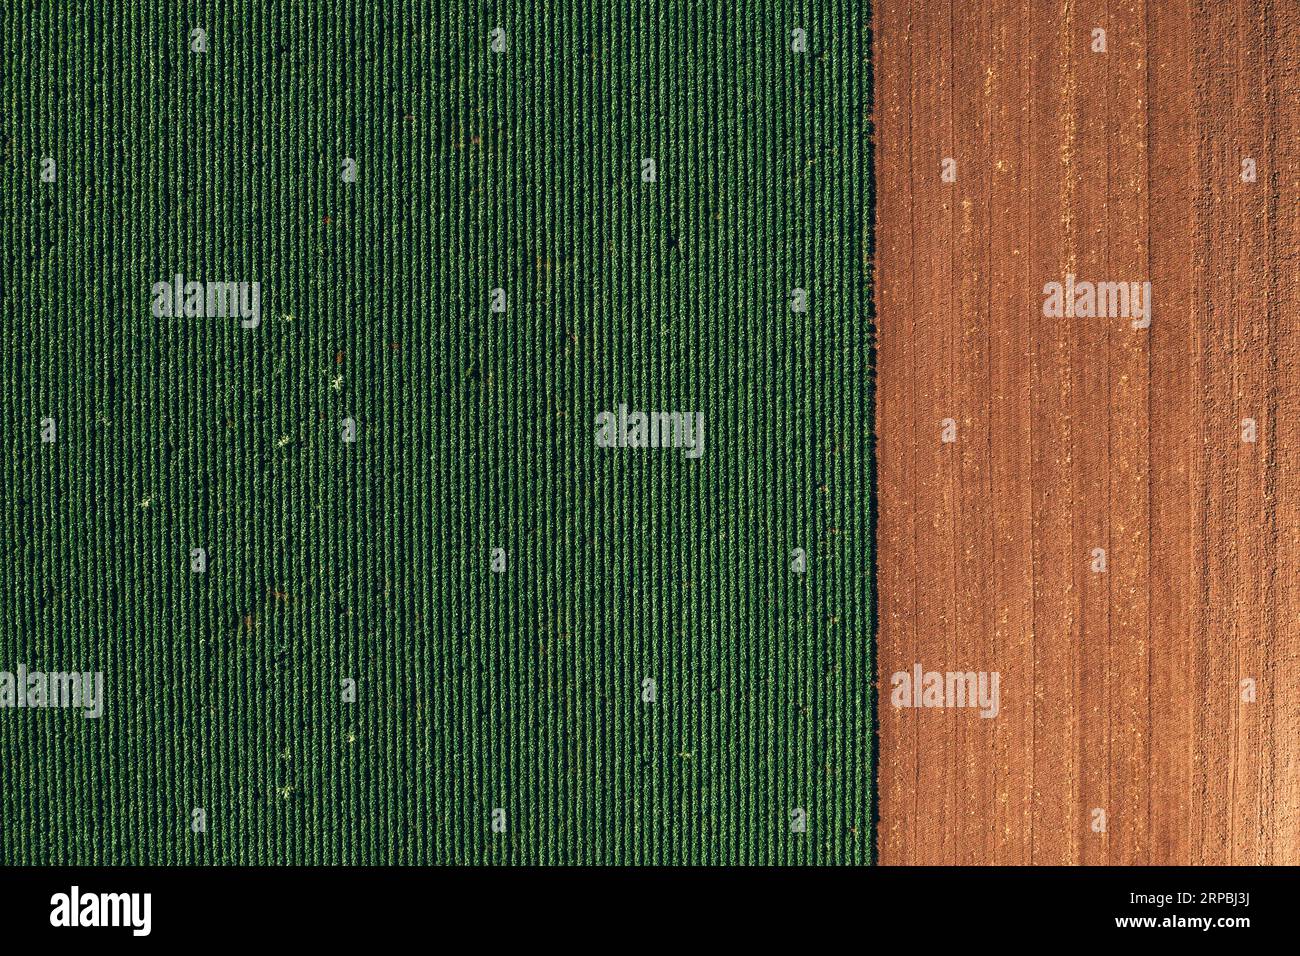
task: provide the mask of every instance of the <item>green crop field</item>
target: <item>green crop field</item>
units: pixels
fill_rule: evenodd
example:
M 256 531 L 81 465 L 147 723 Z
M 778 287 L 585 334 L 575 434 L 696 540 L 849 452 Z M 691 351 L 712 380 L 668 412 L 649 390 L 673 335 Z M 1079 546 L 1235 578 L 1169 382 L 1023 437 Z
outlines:
M 868 863 L 873 849 L 869 5 L 848 0 L 498 3 L 10 2 L 0 7 L 0 614 L 0 786 L 0 863 Z M 681 411 L 695 444 L 638 448 L 635 411 Z M 256 309 L 213 314 L 212 285 L 257 282 Z M 81 673 L 82 706 L 54 706 L 51 676 Z M 602 447 L 598 415 L 614 414 L 615 447 Z

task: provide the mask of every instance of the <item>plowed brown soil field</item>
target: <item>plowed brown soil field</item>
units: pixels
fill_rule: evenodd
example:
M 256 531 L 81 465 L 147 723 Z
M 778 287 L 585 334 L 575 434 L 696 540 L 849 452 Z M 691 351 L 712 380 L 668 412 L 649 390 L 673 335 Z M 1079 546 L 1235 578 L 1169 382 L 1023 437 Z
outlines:
M 879 859 L 883 864 L 1300 864 L 1300 80 L 1300 6 L 1290 1 L 879 2 L 875 4 L 878 373 Z M 922 671 L 998 674 L 997 716 L 937 693 L 937 706 L 896 706 L 896 676 Z M 1150 283 L 1150 328 L 1117 307 L 1052 314 L 1046 283 Z

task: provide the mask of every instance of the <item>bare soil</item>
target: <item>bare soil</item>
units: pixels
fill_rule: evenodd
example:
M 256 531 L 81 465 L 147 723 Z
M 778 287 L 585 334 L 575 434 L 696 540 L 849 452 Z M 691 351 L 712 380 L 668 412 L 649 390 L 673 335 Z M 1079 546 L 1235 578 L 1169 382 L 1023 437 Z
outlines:
M 878 372 L 879 860 L 887 864 L 1295 864 L 1300 853 L 1300 464 L 1300 7 L 1280 2 L 935 2 L 875 3 Z M 970 708 L 894 708 L 890 678 L 919 662 L 926 670 L 999 672 L 1000 711 L 991 719 Z M 1135 329 L 1129 317 L 1045 317 L 1043 286 L 1071 274 L 1080 281 L 1151 282 L 1151 327 Z M 945 157 L 956 159 L 956 182 L 941 179 Z M 1242 181 L 1243 159 L 1255 159 L 1256 181 Z M 956 441 L 942 442 L 943 420 L 955 420 Z M 1106 30 L 1106 52 L 1094 52 L 1094 28 Z M 1243 420 L 1255 421 L 1255 442 L 1243 441 Z M 1095 571 L 1096 549 L 1105 550 L 1105 572 Z

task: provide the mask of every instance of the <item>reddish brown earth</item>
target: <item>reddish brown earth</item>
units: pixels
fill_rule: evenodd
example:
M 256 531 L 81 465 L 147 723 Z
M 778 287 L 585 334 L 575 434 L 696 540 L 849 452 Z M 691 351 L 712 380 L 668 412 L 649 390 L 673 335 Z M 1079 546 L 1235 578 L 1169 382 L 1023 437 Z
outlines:
M 879 861 L 888 864 L 1300 864 L 1300 123 L 1300 8 L 1291 2 L 933 2 L 880 2 L 874 6 L 877 192 L 879 685 Z M 1152 327 L 1133 330 L 1129 318 L 1044 318 L 1042 286 L 1069 273 L 1093 281 L 1151 281 Z M 973 709 L 892 707 L 892 675 L 917 663 L 936 671 L 998 671 L 1001 712 L 986 720 Z M 942 158 L 957 159 L 957 182 L 941 182 Z M 1241 182 L 1243 158 L 1257 160 L 1257 182 Z M 956 419 L 957 441 L 940 442 L 943 419 Z M 1091 51 L 1093 28 L 1106 29 L 1107 52 Z M 1092 548 L 1106 549 L 1106 572 L 1092 572 Z M 1257 422 L 1257 441 L 1241 441 L 1244 418 Z M 1255 680 L 1255 701 L 1242 700 L 1242 680 Z M 1105 831 L 1094 830 L 1095 809 L 1105 811 Z

